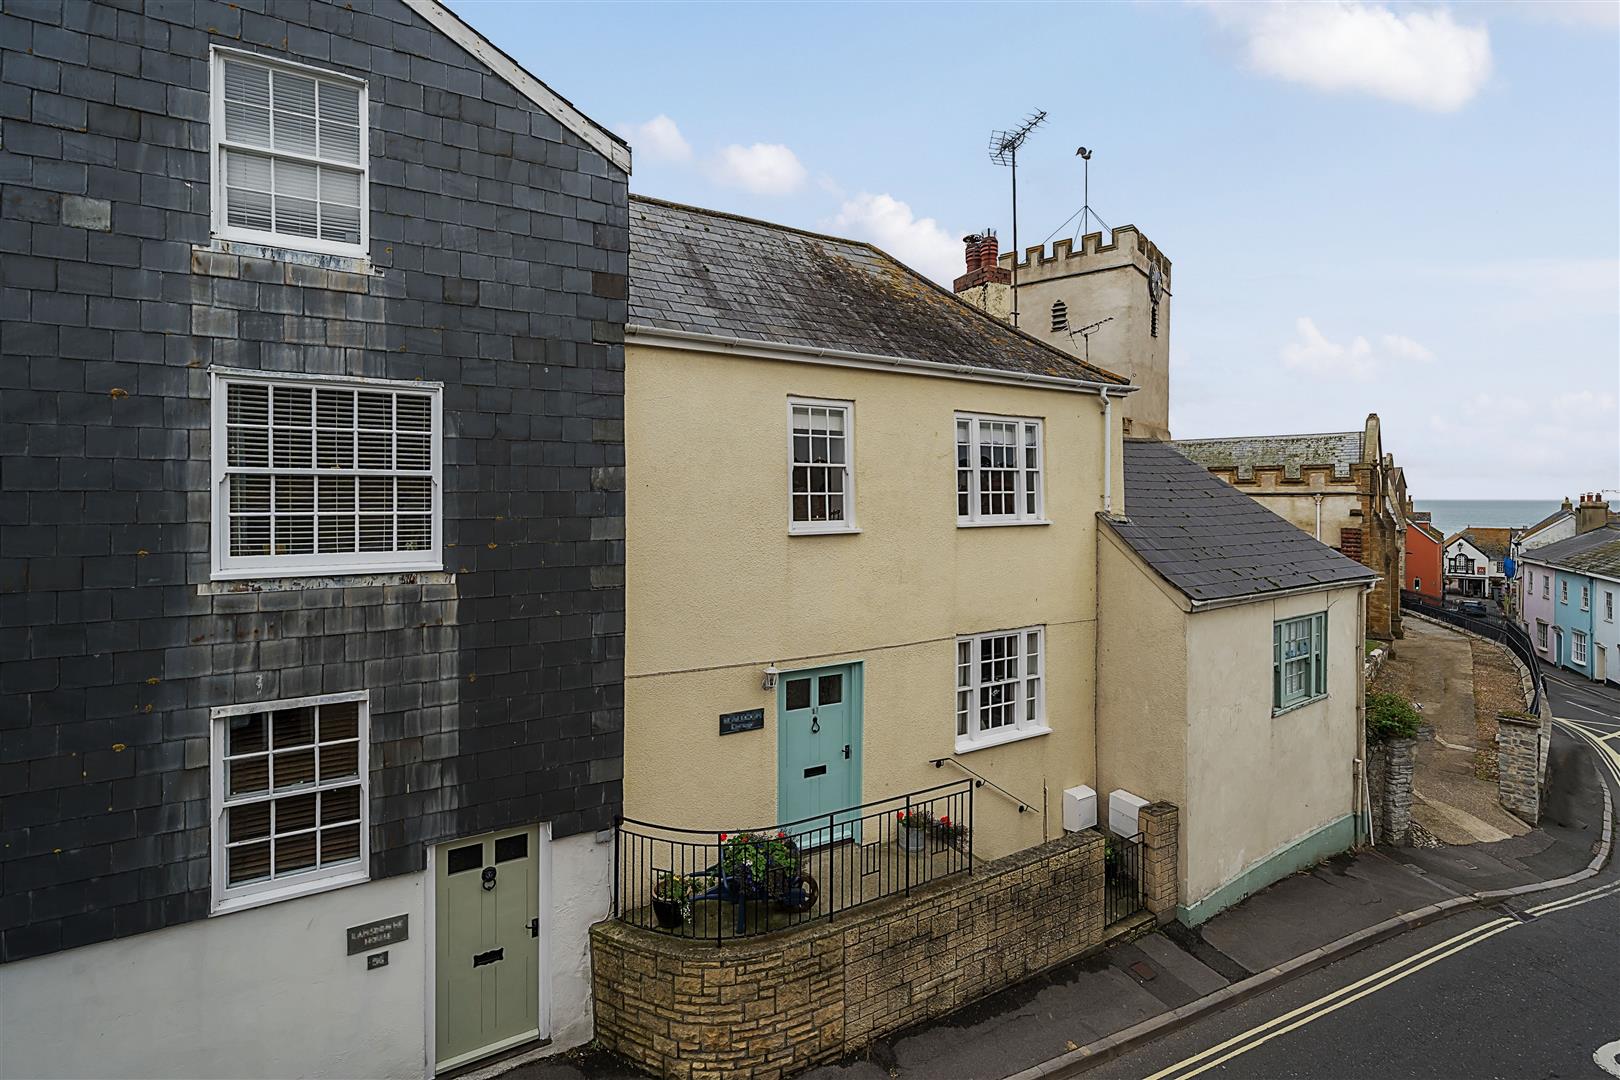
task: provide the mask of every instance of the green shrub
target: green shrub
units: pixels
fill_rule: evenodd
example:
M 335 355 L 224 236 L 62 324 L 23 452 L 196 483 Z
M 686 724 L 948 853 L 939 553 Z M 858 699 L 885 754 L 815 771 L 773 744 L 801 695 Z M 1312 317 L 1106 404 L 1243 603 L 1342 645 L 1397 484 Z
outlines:
M 1368 692 L 1366 699 L 1366 719 L 1367 735 L 1369 743 L 1378 743 L 1399 738 L 1411 738 L 1417 734 L 1420 724 L 1420 716 L 1411 703 L 1398 695 L 1386 692 Z

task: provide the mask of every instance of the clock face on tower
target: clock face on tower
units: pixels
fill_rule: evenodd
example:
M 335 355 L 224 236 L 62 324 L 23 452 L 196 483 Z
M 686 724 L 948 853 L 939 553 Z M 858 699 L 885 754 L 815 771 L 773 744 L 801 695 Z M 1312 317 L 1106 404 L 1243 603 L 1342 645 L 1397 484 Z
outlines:
M 1156 266 L 1150 270 L 1148 278 L 1148 288 L 1151 302 L 1156 305 L 1160 302 L 1163 292 L 1163 276 L 1161 270 Z

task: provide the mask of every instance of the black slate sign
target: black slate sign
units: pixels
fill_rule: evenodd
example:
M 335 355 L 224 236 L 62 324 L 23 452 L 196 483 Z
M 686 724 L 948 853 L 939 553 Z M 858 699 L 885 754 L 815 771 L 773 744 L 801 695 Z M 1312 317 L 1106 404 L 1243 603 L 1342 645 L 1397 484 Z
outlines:
M 758 708 L 750 710 L 719 715 L 719 732 L 722 736 L 745 731 L 762 729 L 764 725 L 764 708 Z
M 352 955 L 388 945 L 408 940 L 408 914 L 402 914 L 370 924 L 347 928 L 347 955 Z

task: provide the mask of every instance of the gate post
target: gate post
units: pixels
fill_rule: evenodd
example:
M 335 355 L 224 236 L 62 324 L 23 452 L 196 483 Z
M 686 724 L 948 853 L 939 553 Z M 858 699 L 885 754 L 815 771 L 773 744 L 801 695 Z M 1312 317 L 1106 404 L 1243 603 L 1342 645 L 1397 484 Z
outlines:
M 1174 919 L 1179 897 L 1178 885 L 1179 811 L 1175 805 L 1165 802 L 1155 802 L 1143 808 L 1138 814 L 1143 837 L 1143 870 L 1146 909 L 1155 916 L 1158 923 L 1162 925 Z

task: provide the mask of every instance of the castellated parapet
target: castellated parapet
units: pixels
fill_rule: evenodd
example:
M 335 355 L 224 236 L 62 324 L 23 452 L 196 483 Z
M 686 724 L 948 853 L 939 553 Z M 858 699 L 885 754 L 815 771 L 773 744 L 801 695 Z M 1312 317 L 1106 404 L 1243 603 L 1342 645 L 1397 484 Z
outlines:
M 1171 291 L 1171 261 L 1133 225 L 1124 225 L 1112 231 L 1111 242 L 1104 244 L 1101 232 L 1087 233 L 1081 237 L 1081 251 L 1074 251 L 1072 241 L 1066 238 L 1052 243 L 1050 256 L 1044 244 L 1024 249 L 1024 259 L 1017 264 L 1020 285 L 1134 264 L 1146 275 L 1156 265 L 1162 274 L 1166 291 Z M 1013 267 L 1014 252 L 999 255 L 998 264 L 1010 272 Z

